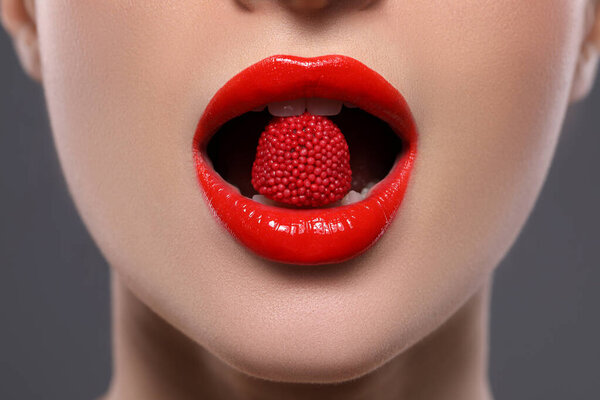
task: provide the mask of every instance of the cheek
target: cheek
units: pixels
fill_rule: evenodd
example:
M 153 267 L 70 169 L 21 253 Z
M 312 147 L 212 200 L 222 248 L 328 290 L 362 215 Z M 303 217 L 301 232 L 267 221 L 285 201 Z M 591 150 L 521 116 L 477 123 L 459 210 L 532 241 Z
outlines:
M 530 211 L 542 185 L 554 151 L 566 108 L 581 32 L 583 2 L 562 0 L 510 1 L 467 1 L 435 3 L 419 2 L 407 11 L 426 16 L 417 32 L 396 28 L 398 37 L 408 36 L 411 43 L 397 53 L 406 52 L 408 75 L 406 83 L 420 131 L 420 148 L 406 210 L 407 228 L 418 243 L 428 243 L 427 238 L 439 238 L 444 253 L 453 255 L 451 264 L 464 271 L 469 264 L 477 269 L 494 267 L 513 241 Z
M 48 0 L 39 3 L 41 49 L 44 68 L 44 85 L 56 146 L 69 188 L 81 215 L 108 262 L 139 292 L 153 292 L 148 297 L 153 303 L 166 304 L 161 298 L 175 299 L 194 283 L 197 290 L 207 280 L 206 296 L 211 295 L 211 281 L 196 274 L 208 260 L 198 255 L 209 254 L 214 243 L 226 239 L 215 224 L 208 223 L 213 220 L 199 193 L 192 160 L 191 143 L 198 119 L 212 91 L 203 87 L 202 60 L 209 56 L 199 41 L 194 39 L 203 34 L 196 29 L 203 2 L 173 2 L 168 7 L 157 1 Z
M 44 83 L 56 145 L 67 181 L 82 216 L 111 263 L 130 265 L 130 260 L 120 259 L 127 253 L 136 255 L 141 261 L 150 250 L 148 241 L 138 239 L 152 235 L 171 235 L 154 239 L 178 243 L 189 226 L 184 210 L 203 208 L 195 190 L 197 185 L 193 173 L 190 145 L 197 118 L 208 99 L 188 89 L 197 83 L 187 67 L 204 54 L 198 54 L 190 60 L 189 37 L 182 37 L 182 32 L 193 31 L 194 18 L 181 17 L 184 9 L 176 4 L 169 7 L 160 6 L 158 1 L 133 2 L 80 0 L 64 1 L 49 0 L 39 3 L 41 45 L 44 70 Z M 175 224 L 180 227 L 171 231 L 161 228 L 162 224 Z M 188 188 L 192 193 L 182 192 L 179 188 Z

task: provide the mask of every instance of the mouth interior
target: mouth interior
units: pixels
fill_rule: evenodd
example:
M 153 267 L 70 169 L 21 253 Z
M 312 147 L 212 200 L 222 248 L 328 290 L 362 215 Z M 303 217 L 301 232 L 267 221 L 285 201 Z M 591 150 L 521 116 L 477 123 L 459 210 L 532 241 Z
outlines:
M 349 148 L 352 177 L 352 190 L 361 193 L 387 176 L 396 161 L 402 154 L 405 147 L 401 138 L 382 120 L 358 108 L 349 108 L 344 106 L 339 114 L 327 117 L 338 126 L 345 137 Z M 258 193 L 251 184 L 251 173 L 260 136 L 266 126 L 274 118 L 266 109 L 260 112 L 251 111 L 237 117 L 224 124 L 208 143 L 206 154 L 212 163 L 215 171 L 225 180 L 239 189 L 242 195 L 251 198 Z

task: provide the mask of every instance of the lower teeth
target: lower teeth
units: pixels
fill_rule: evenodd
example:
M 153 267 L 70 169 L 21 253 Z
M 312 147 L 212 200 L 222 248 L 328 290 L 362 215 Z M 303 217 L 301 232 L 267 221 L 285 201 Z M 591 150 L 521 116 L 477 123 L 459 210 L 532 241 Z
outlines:
M 331 204 L 323 208 L 329 208 L 338 206 L 354 204 L 367 198 L 371 190 L 376 183 L 377 182 L 369 182 L 361 191 L 360 193 L 351 189 L 340 201 Z M 259 194 L 255 194 L 252 198 L 252 200 L 265 205 L 273 206 L 278 207 L 282 207 L 282 204 L 276 202 L 264 196 Z
M 365 198 L 362 194 L 362 193 L 363 192 L 359 193 L 353 190 L 351 190 L 342 198 L 341 203 L 342 205 L 346 205 L 353 204 L 362 200 Z

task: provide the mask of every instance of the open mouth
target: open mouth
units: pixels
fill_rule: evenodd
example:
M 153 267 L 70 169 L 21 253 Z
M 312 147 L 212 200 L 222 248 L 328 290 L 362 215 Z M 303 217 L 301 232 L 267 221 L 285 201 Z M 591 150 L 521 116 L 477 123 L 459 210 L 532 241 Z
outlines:
M 347 143 L 350 156 L 351 183 L 347 192 L 341 199 L 321 206 L 327 208 L 351 204 L 364 200 L 369 194 L 370 190 L 390 172 L 394 164 L 405 148 L 401 138 L 393 132 L 387 123 L 351 104 L 344 105 L 342 101 L 323 99 L 294 99 L 290 101 L 272 104 L 245 113 L 225 123 L 208 142 L 207 155 L 215 171 L 226 181 L 237 188 L 243 196 L 263 204 L 276 207 L 303 208 L 303 204 L 295 205 L 259 193 L 252 183 L 252 167 L 256 157 L 260 137 L 269 123 L 279 117 L 299 116 L 305 113 L 327 117 L 340 129 Z M 326 168 L 326 160 L 316 160 L 316 165 L 307 171 L 299 172 L 295 169 L 296 180 L 293 173 L 285 171 L 284 184 L 289 187 L 288 181 L 292 181 L 287 194 L 289 198 L 310 195 L 310 189 L 302 190 L 303 185 L 296 185 L 302 178 L 306 180 L 317 171 L 316 179 L 319 184 L 328 177 L 324 174 L 321 180 L 318 175 Z M 304 207 L 316 208 L 320 205 L 304 205 Z M 273 178 L 277 184 L 281 184 L 281 179 Z
M 258 62 L 235 76 L 220 89 L 208 105 L 198 125 L 193 147 L 199 181 L 204 196 L 217 218 L 236 239 L 258 255 L 274 261 L 297 264 L 324 264 L 345 261 L 365 251 L 376 242 L 387 229 L 402 201 L 416 154 L 416 128 L 408 106 L 399 92 L 381 76 L 361 63 L 349 57 L 336 55 L 313 58 L 274 56 Z M 328 141 L 330 133 L 333 140 L 333 149 Z

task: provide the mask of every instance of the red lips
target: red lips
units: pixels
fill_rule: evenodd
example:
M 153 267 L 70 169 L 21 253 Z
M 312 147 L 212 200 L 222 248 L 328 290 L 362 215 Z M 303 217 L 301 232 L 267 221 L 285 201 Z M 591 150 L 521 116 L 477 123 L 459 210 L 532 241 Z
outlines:
M 194 139 L 193 148 L 198 178 L 205 198 L 219 220 L 233 236 L 255 253 L 273 261 L 297 264 L 323 264 L 345 261 L 363 252 L 376 242 L 388 227 L 402 202 L 416 154 L 417 136 L 416 127 L 408 106 L 400 93 L 381 76 L 355 59 L 338 55 L 310 58 L 288 56 L 273 56 L 256 63 L 235 76 L 218 91 L 208 105 L 198 125 Z M 385 121 L 406 143 L 407 147 L 388 175 L 373 188 L 366 199 L 354 204 L 324 209 L 292 209 L 263 205 L 241 195 L 237 189 L 222 179 L 209 165 L 205 149 L 210 138 L 225 122 L 248 111 L 272 102 L 311 97 L 333 99 L 351 103 Z

